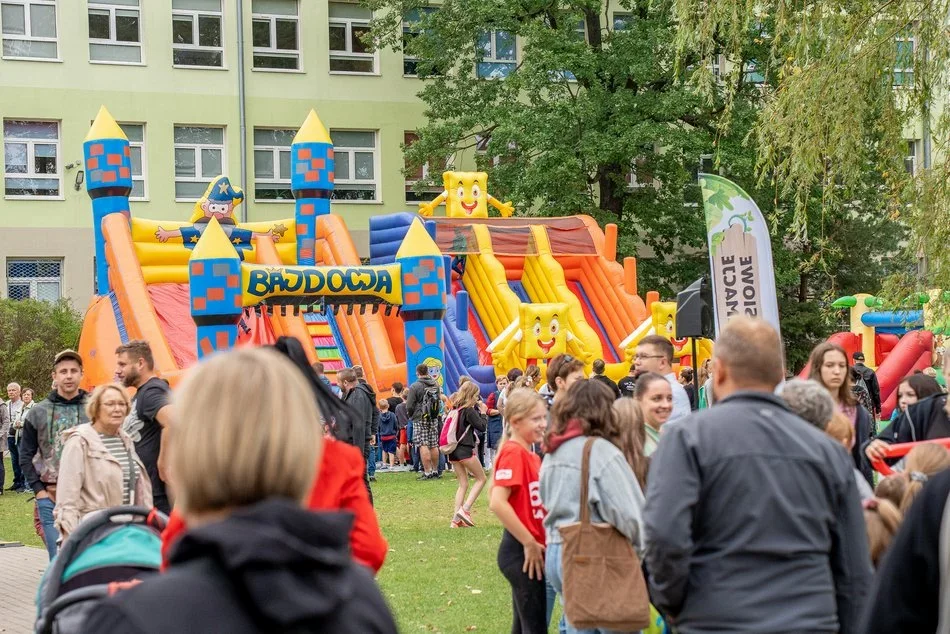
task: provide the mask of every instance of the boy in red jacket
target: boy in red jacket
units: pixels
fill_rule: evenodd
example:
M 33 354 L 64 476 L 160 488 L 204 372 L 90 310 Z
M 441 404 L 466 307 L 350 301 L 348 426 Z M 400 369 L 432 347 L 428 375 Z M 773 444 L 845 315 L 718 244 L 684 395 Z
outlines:
M 354 560 L 377 572 L 381 569 L 388 551 L 388 544 L 381 533 L 376 516 L 363 481 L 365 466 L 361 450 L 326 436 L 316 482 L 308 502 L 308 508 L 312 510 L 346 510 L 352 512 L 355 518 L 350 538 L 351 550 Z M 162 535 L 162 553 L 163 569 L 167 566 L 168 556 L 175 541 L 186 529 L 183 519 L 174 509 Z

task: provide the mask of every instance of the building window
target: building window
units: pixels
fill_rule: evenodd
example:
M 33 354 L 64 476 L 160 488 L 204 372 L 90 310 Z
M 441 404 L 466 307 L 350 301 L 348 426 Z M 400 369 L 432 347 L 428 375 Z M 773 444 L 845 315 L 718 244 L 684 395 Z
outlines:
M 613 15 L 613 29 L 616 31 L 623 31 L 632 28 L 634 19 L 633 15 L 629 13 L 615 12 Z
M 225 161 L 224 127 L 175 126 L 174 133 L 175 185 L 175 200 L 196 200 L 203 195 L 209 182 L 215 177 L 223 173 Z
M 221 0 L 172 0 L 173 56 L 174 66 L 223 68 L 224 53 L 222 36 L 223 26 L 223 18 Z
M 60 153 L 59 122 L 12 120 L 3 120 L 5 195 L 9 197 L 58 197 L 61 193 L 61 175 L 59 169 L 58 157 Z
M 420 59 L 407 52 L 411 44 L 420 33 L 419 22 L 423 21 L 427 15 L 436 11 L 437 9 L 433 7 L 421 7 L 410 11 L 405 16 L 403 22 L 403 72 L 404 76 L 418 76 L 418 67 Z
M 300 70 L 300 56 L 298 32 L 298 9 L 297 0 L 252 0 L 253 44 L 253 65 L 254 69 Z
M 2 57 L 9 57 L 31 59 L 54 59 L 58 58 L 57 41 L 56 6 L 55 0 L 4 0 L 0 5 L 0 30 L 2 30 Z
M 372 48 L 364 43 L 362 38 L 369 33 L 372 11 L 358 5 L 330 2 L 329 7 L 329 65 L 331 72 L 374 74 L 376 70 L 376 55 Z
M 641 154 L 633 159 L 631 163 L 631 169 L 628 171 L 626 179 L 628 189 L 634 190 L 657 186 L 651 167 L 652 167 L 651 155 L 655 152 L 654 144 L 645 144 L 641 146 Z
M 101 0 L 97 3 L 90 2 L 88 6 L 89 44 L 90 60 L 111 63 L 142 63 L 139 0 Z
M 427 161 L 422 165 L 410 170 L 409 162 L 405 162 L 405 199 L 407 203 L 416 202 L 427 202 L 438 196 L 444 188 L 440 185 L 425 184 L 418 192 L 415 185 L 420 181 L 440 180 L 441 173 L 432 173 L 434 161 Z M 406 131 L 404 135 L 404 144 L 407 148 L 417 141 L 419 137 L 415 132 Z M 434 165 L 435 169 L 445 170 L 449 161 L 443 160 Z
M 510 72 L 516 68 L 517 50 L 515 34 L 506 31 L 496 30 L 481 34 L 478 39 L 478 48 L 480 59 L 476 66 L 478 78 L 497 79 L 507 77 Z
M 895 39 L 896 52 L 893 85 L 898 86 L 914 86 L 914 66 L 915 38 L 910 34 L 905 34 Z
M 904 160 L 905 169 L 909 176 L 915 176 L 917 172 L 917 161 L 918 149 L 920 145 L 920 140 L 907 140 L 907 154 Z
M 377 131 L 357 131 L 331 130 L 331 138 L 333 142 L 335 164 L 334 169 L 335 181 L 332 199 L 355 201 L 378 201 L 377 165 L 378 161 Z
M 255 200 L 295 200 L 291 188 L 291 158 L 290 147 L 297 130 L 287 129 L 272 129 L 254 128 L 254 165 L 255 183 L 254 194 Z
M 62 298 L 62 261 L 51 259 L 7 259 L 7 295 L 9 299 L 18 300 L 30 299 L 54 302 Z
M 129 199 L 136 200 L 147 200 L 145 161 L 145 124 L 137 123 L 119 123 L 120 127 L 128 138 L 130 147 L 133 187 Z

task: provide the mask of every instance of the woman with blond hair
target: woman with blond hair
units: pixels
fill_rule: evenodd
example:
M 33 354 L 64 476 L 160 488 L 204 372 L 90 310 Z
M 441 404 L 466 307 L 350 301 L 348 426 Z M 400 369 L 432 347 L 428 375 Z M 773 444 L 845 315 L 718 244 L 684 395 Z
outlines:
M 172 549 L 168 573 L 152 578 L 101 603 L 83 627 L 90 632 L 318 632 L 396 633 L 396 625 L 368 569 L 353 562 L 349 552 L 349 536 L 353 521 L 351 514 L 307 511 L 305 505 L 312 488 L 321 484 L 314 480 L 323 444 L 318 411 L 310 386 L 292 362 L 272 349 L 241 349 L 211 357 L 192 369 L 175 395 L 168 459 L 170 481 L 176 491 L 176 505 L 188 527 Z
M 143 463 L 136 453 L 132 439 L 121 427 L 130 410 L 130 401 L 124 389 L 119 384 L 106 384 L 95 389 L 85 406 L 90 422 L 65 431 L 63 435 L 64 446 L 60 462 L 57 501 L 54 511 L 54 518 L 61 540 L 67 537 L 86 515 L 98 510 L 122 505 L 153 506 L 151 485 Z
M 497 557 L 499 569 L 512 587 L 513 621 L 511 631 L 515 634 L 542 634 L 548 631 L 547 602 L 544 575 L 545 532 L 543 525 L 544 510 L 538 493 L 541 458 L 530 448 L 542 440 L 547 418 L 547 408 L 541 396 L 531 389 L 517 389 L 510 394 L 506 408 L 508 415 L 508 425 L 498 455 L 494 472 L 489 507 L 502 523 L 504 529 Z
M 646 427 L 643 412 L 637 399 L 621 398 L 614 401 L 612 407 L 616 415 L 620 429 L 618 444 L 632 470 L 642 490 L 645 491 L 650 459 L 643 453 L 646 441 Z
M 458 483 L 455 499 L 455 511 L 450 525 L 454 528 L 475 526 L 470 512 L 487 480 L 485 472 L 475 453 L 476 443 L 475 432 L 484 433 L 487 428 L 487 408 L 479 397 L 479 386 L 470 381 L 462 384 L 458 391 L 451 397 L 453 412 L 457 417 L 457 432 L 458 443 L 454 450 L 447 456 L 457 477 Z M 475 481 L 470 492 L 468 490 L 470 472 Z

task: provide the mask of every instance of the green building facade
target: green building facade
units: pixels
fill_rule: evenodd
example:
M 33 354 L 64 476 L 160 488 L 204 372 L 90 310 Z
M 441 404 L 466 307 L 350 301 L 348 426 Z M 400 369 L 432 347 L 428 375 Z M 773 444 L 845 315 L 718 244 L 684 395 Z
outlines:
M 337 149 L 334 211 L 345 219 L 360 253 L 367 256 L 368 220 L 373 215 L 416 209 L 415 196 L 408 191 L 401 146 L 424 120 L 412 61 L 396 51 L 367 51 L 358 37 L 367 30 L 371 12 L 354 3 L 319 0 L 243 0 L 243 60 L 239 56 L 238 4 L 231 0 L 2 0 L 0 76 L 0 109 L 4 138 L 4 195 L 0 202 L 1 296 L 46 298 L 67 297 L 82 310 L 93 293 L 92 210 L 82 182 L 82 142 L 100 105 L 106 104 L 133 144 L 133 215 L 157 219 L 186 219 L 211 177 L 223 172 L 245 189 L 246 201 L 238 211 L 252 221 L 293 216 L 289 164 L 289 142 L 311 107 L 315 108 L 330 131 Z M 241 67 L 243 63 L 244 131 L 241 116 Z M 242 139 L 243 135 L 246 177 L 242 177 Z

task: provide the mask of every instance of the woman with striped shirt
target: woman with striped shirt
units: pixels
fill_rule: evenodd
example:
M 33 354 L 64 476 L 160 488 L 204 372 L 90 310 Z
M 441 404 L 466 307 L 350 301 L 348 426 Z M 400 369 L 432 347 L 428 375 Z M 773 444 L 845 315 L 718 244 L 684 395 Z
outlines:
M 54 518 L 62 539 L 72 532 L 85 515 L 97 510 L 128 504 L 152 507 L 151 485 L 144 465 L 137 455 L 131 438 L 121 427 L 130 410 L 130 401 L 124 389 L 117 384 L 106 384 L 97 388 L 90 397 L 86 407 L 90 422 L 67 430 L 63 435 L 63 445 Z

